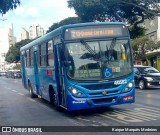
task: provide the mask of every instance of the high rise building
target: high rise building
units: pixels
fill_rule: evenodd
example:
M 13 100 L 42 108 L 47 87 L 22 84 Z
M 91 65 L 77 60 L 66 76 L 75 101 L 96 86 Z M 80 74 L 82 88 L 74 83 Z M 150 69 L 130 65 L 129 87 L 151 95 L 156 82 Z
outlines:
M 21 40 L 29 39 L 29 32 L 24 28 L 22 28 L 21 31 Z
M 34 24 L 30 26 L 29 31 L 29 39 L 33 39 L 37 37 L 43 36 L 45 34 L 45 30 L 38 24 L 39 25 Z
M 11 24 L 7 25 L 4 26 L 6 27 L 0 28 L 0 38 L 1 36 L 0 41 L 0 71 L 5 71 L 5 64 L 6 66 L 5 58 L 6 54 L 8 51 L 10 46 L 14 45 L 16 42 L 16 38 L 14 36 L 13 29 L 13 25 Z

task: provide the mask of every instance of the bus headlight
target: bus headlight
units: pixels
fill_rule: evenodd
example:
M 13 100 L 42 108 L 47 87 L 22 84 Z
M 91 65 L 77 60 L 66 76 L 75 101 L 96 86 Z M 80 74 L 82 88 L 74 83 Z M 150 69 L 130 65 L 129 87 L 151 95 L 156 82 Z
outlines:
M 73 88 L 72 90 L 72 94 L 75 94 L 73 95 L 77 94 L 77 89 Z
M 123 92 L 127 92 L 131 90 L 134 86 L 134 80 L 130 81 L 124 89 Z
M 132 88 L 133 87 L 133 83 L 130 82 L 128 85 L 129 88 Z
M 76 97 L 86 97 L 86 95 L 81 91 L 76 88 L 70 87 L 68 88 L 72 95 Z

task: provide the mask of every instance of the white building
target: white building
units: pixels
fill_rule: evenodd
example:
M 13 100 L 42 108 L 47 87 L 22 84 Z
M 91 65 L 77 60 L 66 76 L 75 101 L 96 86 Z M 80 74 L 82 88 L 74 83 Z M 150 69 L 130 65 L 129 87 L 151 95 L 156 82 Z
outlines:
M 24 28 L 22 28 L 21 31 L 21 40 L 29 39 L 29 32 Z
M 14 45 L 16 42 L 16 38 L 14 36 L 13 29 L 13 25 L 11 24 L 7 25 L 4 26 L 6 27 L 0 28 L 0 38 L 1 36 L 0 41 L 0 71 L 4 71 L 6 70 L 5 68 L 6 64 L 5 59 L 6 54 L 8 51 L 10 46 Z
M 144 25 L 142 26 L 146 28 L 146 34 L 144 35 L 146 35 L 150 38 L 155 41 L 160 41 L 160 17 L 156 17 L 152 20 L 146 19 L 142 25 Z
M 39 25 L 34 24 L 30 26 L 29 31 L 29 39 L 33 39 L 37 37 L 43 36 L 45 34 L 45 30 L 38 24 Z

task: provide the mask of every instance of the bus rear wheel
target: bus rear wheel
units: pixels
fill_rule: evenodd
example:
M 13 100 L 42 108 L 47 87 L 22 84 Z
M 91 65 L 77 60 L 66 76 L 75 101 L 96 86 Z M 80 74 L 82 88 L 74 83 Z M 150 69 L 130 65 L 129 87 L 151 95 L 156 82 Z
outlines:
M 35 98 L 36 96 L 33 92 L 31 84 L 29 82 L 28 86 L 29 94 L 31 98 Z

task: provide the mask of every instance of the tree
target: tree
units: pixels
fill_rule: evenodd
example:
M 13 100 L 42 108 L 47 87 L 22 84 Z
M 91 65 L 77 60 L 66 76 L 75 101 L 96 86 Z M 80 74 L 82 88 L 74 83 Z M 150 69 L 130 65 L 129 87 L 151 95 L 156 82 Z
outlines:
M 68 18 L 67 18 L 63 20 L 58 23 L 59 22 L 55 23 L 52 23 L 54 24 L 50 27 L 49 28 L 47 32 L 48 33 L 57 28 L 64 25 L 72 24 L 79 23 L 80 22 L 80 18 L 76 17 L 70 17 Z
M 135 38 L 132 42 L 133 49 L 133 53 L 134 59 L 145 59 L 148 65 L 148 61 L 147 54 L 149 52 L 151 52 L 160 48 L 160 42 L 157 42 L 157 43 L 147 37 L 146 37 L 142 36 L 144 37 Z
M 139 27 L 138 23 L 139 24 L 145 21 L 143 20 L 146 19 L 151 19 L 158 15 L 159 15 L 160 11 L 159 5 L 156 3 L 160 1 L 158 0 L 68 0 L 68 7 L 70 8 L 74 8 L 75 11 L 77 15 L 81 18 L 82 22 L 101 21 L 117 21 L 128 22 L 133 28 L 130 29 L 135 31 L 133 32 L 135 33 L 136 31 L 136 35 L 140 35 L 143 29 L 144 28 Z
M 34 40 L 27 39 L 25 40 L 21 40 L 23 41 L 18 42 L 14 45 L 10 47 L 6 55 L 5 60 L 6 61 L 10 63 L 16 62 L 20 61 L 20 48 L 25 45 Z
M 0 14 L 2 14 L 2 15 L 9 11 L 10 10 L 16 9 L 19 4 L 20 6 L 20 0 L 0 0 Z

